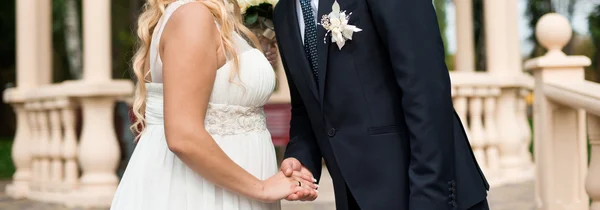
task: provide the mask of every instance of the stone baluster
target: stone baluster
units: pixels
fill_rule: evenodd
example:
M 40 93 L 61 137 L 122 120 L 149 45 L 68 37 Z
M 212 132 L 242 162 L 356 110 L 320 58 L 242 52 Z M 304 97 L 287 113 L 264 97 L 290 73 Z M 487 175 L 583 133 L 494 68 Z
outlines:
M 486 144 L 485 133 L 483 127 L 482 112 L 483 114 L 483 103 L 482 99 L 488 94 L 487 88 L 482 87 L 473 88 L 472 95 L 469 101 L 469 107 L 468 111 L 470 119 L 470 124 L 469 128 L 470 132 L 469 140 L 475 157 L 478 162 L 480 167 L 485 171 L 487 170 L 487 163 L 485 151 Z
M 567 56 L 561 50 L 569 41 L 572 35 L 572 29 L 567 18 L 555 13 L 545 14 L 538 22 L 535 32 L 537 39 L 548 51 L 545 55 L 526 62 L 525 68 L 532 71 L 535 78 L 534 101 L 534 135 L 536 171 L 536 199 L 537 209 L 550 210 L 578 209 L 585 210 L 589 209 L 589 198 L 585 190 L 585 178 L 588 170 L 587 151 L 586 115 L 584 110 L 577 109 L 557 103 L 545 96 L 547 84 L 553 82 L 577 82 L 584 81 L 584 67 L 591 64 L 589 58 L 582 56 Z M 597 179 L 598 173 L 593 179 Z
M 75 111 L 68 98 L 61 98 L 57 102 L 61 108 L 62 125 L 64 129 L 63 143 L 61 149 L 61 154 L 64 161 L 64 171 L 63 188 L 64 192 L 69 192 L 74 191 L 78 182 L 79 170 L 77 163 L 77 141 L 75 123 Z
M 40 132 L 39 128 L 40 128 L 39 124 L 37 120 L 37 110 L 36 110 L 33 102 L 28 102 L 24 105 L 27 111 L 27 121 L 31 130 L 30 149 L 32 161 L 31 162 L 32 171 L 31 178 L 30 188 L 32 193 L 28 196 L 34 196 L 35 192 L 39 191 L 40 187 L 40 172 L 41 174 L 40 165 Z
M 84 26 L 83 30 L 84 46 L 84 68 L 82 80 L 77 83 L 87 95 L 80 98 L 83 119 L 82 126 L 82 131 L 78 148 L 77 156 L 82 172 L 76 191 L 71 194 L 72 199 L 65 204 L 71 207 L 75 206 L 86 207 L 108 207 L 111 202 L 119 181 L 116 171 L 119 165 L 120 149 L 114 127 L 114 109 L 115 101 L 122 96 L 131 94 L 132 88 L 130 81 L 118 83 L 112 79 L 110 28 L 110 1 L 83 0 L 83 18 Z M 118 90 L 123 92 L 105 91 L 94 86 L 101 86 Z
M 55 100 L 51 101 L 50 112 L 49 114 L 50 118 L 51 138 L 49 148 L 49 153 L 51 161 L 50 179 L 49 190 L 53 192 L 60 191 L 61 184 L 63 176 L 63 164 L 61 152 L 63 133 L 61 122 L 60 114 L 60 110 L 58 105 Z
M 486 137 L 487 144 L 488 146 L 486 151 L 488 164 L 488 171 L 492 173 L 486 173 L 486 176 L 496 177 L 490 180 L 498 179 L 497 173 L 500 169 L 500 165 L 499 142 L 496 121 L 495 117 L 496 115 L 496 108 L 497 98 L 500 93 L 500 88 L 496 87 L 493 87 L 488 90 L 488 95 L 485 97 L 484 102 L 485 115 L 484 120 Z
M 455 95 L 453 101 L 453 105 L 454 103 L 455 110 L 460 118 L 461 121 L 465 130 L 465 132 L 469 137 L 470 135 L 470 129 L 467 122 L 468 122 L 467 113 L 468 115 L 468 98 L 471 94 L 472 92 L 472 88 L 468 87 L 456 87 Z
M 78 150 L 78 160 L 83 173 L 80 179 L 78 189 L 83 192 L 98 195 L 97 201 L 101 207 L 105 203 L 109 203 L 116 189 L 119 180 L 116 174 L 120 156 L 120 150 L 114 128 L 113 119 L 115 98 L 86 98 L 82 100 L 83 122 L 82 132 Z M 85 202 L 77 205 L 85 205 Z M 91 123 L 93 122 L 103 122 L 101 123 Z
M 520 76 L 522 73 L 520 63 L 517 59 L 519 55 L 519 42 L 518 37 L 512 37 L 518 34 L 516 20 L 516 0 L 483 0 L 485 25 L 490 27 L 485 27 L 487 72 L 501 78 L 504 77 L 508 78 Z M 517 87 L 504 87 L 497 99 L 496 115 L 498 134 L 500 141 L 499 147 L 501 156 L 500 160 L 502 169 L 506 174 L 502 176 L 516 177 L 521 175 L 527 166 L 523 163 L 520 151 L 522 143 L 521 138 L 521 132 L 514 132 L 522 129 L 518 127 L 516 112 L 517 98 Z
M 11 154 L 12 159 L 16 168 L 16 171 L 12 178 L 13 182 L 6 187 L 7 194 L 13 198 L 20 199 L 28 196 L 31 178 L 31 163 L 32 155 L 30 147 L 31 146 L 32 130 L 27 119 L 28 115 L 28 112 L 25 107 L 25 103 L 13 103 L 12 106 L 16 114 L 17 127 Z
M 39 132 L 40 136 L 39 143 L 40 172 L 40 191 L 45 192 L 48 186 L 50 171 L 50 165 L 49 150 L 50 136 L 48 124 L 48 114 L 45 102 L 39 102 L 35 103 L 36 108 L 37 112 L 37 120 L 39 124 Z
M 590 142 L 591 146 L 591 150 L 590 154 L 591 158 L 589 166 L 588 172 L 585 183 L 585 188 L 587 193 L 592 201 L 590 210 L 600 210 L 600 179 L 597 177 L 600 177 L 600 117 L 588 114 L 588 135 Z

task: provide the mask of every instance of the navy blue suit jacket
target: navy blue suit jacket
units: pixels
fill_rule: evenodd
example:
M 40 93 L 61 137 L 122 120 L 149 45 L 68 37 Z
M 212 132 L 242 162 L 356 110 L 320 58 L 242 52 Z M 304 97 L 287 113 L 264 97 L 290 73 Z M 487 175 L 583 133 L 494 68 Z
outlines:
M 347 189 L 351 192 L 360 208 L 366 210 L 433 210 L 466 209 L 486 199 L 488 184 L 475 160 L 461 123 L 453 108 L 449 75 L 444 59 L 444 46 L 441 38 L 433 5 L 430 0 L 337 0 L 342 10 L 352 14 L 348 23 L 363 29 L 352 37 L 340 51 L 328 36 L 326 44 L 321 41 L 327 32 L 318 24 L 318 47 L 319 85 L 315 80 L 304 52 L 297 17 L 295 0 L 281 0 L 276 7 L 274 15 L 277 38 L 291 93 L 292 114 L 290 140 L 286 150 L 286 157 L 295 157 L 318 178 L 321 172 L 321 158 L 325 161 L 334 183 L 337 209 L 348 209 Z M 330 12 L 334 0 L 320 0 L 317 19 Z

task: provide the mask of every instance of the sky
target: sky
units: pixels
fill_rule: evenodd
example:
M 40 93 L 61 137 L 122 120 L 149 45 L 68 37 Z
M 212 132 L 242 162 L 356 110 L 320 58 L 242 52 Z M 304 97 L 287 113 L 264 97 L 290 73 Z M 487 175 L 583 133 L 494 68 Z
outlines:
M 595 5 L 600 4 L 600 0 L 579 0 L 575 7 L 575 13 L 572 22 L 572 26 L 575 31 L 581 34 L 588 34 L 588 24 L 587 18 L 589 13 L 593 10 Z M 525 55 L 529 53 L 534 45 L 527 40 L 527 39 L 534 31 L 528 27 L 528 19 L 525 14 L 526 5 L 528 0 L 518 0 L 518 9 L 520 17 L 518 20 L 519 32 L 521 43 L 521 53 Z M 455 10 L 453 2 L 449 2 L 446 6 L 446 17 L 447 23 L 446 36 L 448 41 L 447 48 L 453 54 L 456 50 L 456 41 Z

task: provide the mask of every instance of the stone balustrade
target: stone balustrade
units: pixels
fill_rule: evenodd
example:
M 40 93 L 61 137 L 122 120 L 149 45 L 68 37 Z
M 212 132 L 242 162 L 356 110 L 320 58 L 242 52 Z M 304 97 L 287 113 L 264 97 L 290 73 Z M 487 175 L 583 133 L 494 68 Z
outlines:
M 68 81 L 36 88 L 25 92 L 17 89 L 10 89 L 5 92 L 4 99 L 9 102 L 20 101 L 22 103 L 13 103 L 16 108 L 19 126 L 15 141 L 13 156 L 17 169 L 14 183 L 7 187 L 8 194 L 16 198 L 26 198 L 45 202 L 58 203 L 75 206 L 108 206 L 118 182 L 116 174 L 120 152 L 113 123 L 113 112 L 115 100 L 120 97 L 130 95 L 133 88 L 131 81 L 114 81 L 107 83 L 90 84 L 80 81 Z M 93 189 L 94 202 L 79 196 L 86 187 Z M 82 110 L 82 119 L 76 119 L 76 110 Z M 82 125 L 81 134 L 77 133 L 77 125 Z
M 533 80 L 525 74 L 511 78 L 503 78 L 489 72 L 451 72 L 453 104 L 458 115 L 461 119 L 475 156 L 482 170 L 493 187 L 511 183 L 515 183 L 533 179 L 534 167 L 529 149 L 531 142 L 531 129 L 528 121 L 526 97 L 532 88 Z M 499 110 L 503 104 L 499 103 L 501 93 L 507 89 L 518 89 L 513 96 L 515 99 L 511 105 L 516 107 L 515 118 L 508 122 L 499 117 Z M 515 123 L 513 139 L 503 138 L 499 131 L 508 123 Z M 519 173 L 513 172 L 519 169 Z
M 582 210 L 600 210 L 600 84 L 584 80 L 584 67 L 591 65 L 590 59 L 584 56 L 567 56 L 560 50 L 571 40 L 572 30 L 568 20 L 560 15 L 552 13 L 542 17 L 536 27 L 536 36 L 539 41 L 548 51 L 545 55 L 526 62 L 525 67 L 533 72 L 535 80 L 534 100 L 535 156 L 537 170 L 536 175 L 536 204 L 538 210 L 561 210 L 565 209 Z M 591 161 L 588 166 L 588 155 L 587 142 L 588 138 L 591 145 Z

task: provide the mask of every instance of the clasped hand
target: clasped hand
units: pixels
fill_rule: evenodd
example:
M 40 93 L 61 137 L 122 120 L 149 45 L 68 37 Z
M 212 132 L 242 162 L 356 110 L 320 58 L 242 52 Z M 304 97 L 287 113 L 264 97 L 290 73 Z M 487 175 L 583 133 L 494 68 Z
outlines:
M 298 200 L 303 201 L 312 201 L 316 199 L 318 195 L 318 186 L 312 174 L 309 170 L 302 166 L 298 160 L 294 158 L 288 158 L 283 161 L 279 172 L 268 179 L 263 181 L 263 201 L 268 202 L 274 202 L 283 199 L 294 201 Z

